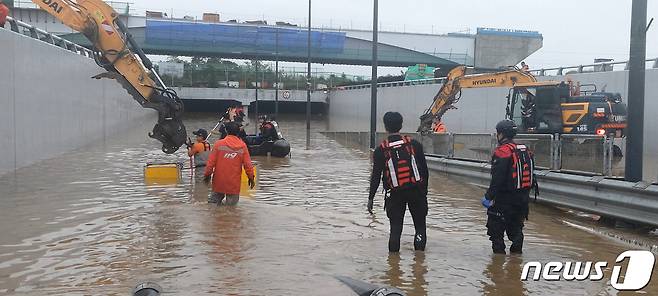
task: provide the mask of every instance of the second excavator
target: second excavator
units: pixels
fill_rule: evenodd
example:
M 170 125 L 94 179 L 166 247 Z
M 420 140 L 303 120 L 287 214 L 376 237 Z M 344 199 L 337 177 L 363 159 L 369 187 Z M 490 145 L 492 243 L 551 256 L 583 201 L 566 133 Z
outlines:
M 181 100 L 173 89 L 168 89 L 155 71 L 152 63 L 137 44 L 120 18 L 118 13 L 110 6 L 101 0 L 31 0 L 36 4 L 74 30 L 80 32 L 92 42 L 95 62 L 107 71 L 92 78 L 105 78 L 116 79 L 141 106 L 157 110 L 158 114 L 158 121 L 149 136 L 156 139 L 162 143 L 162 151 L 168 154 L 174 153 L 187 139 L 186 131 L 181 119 L 184 108 Z
M 595 85 L 588 85 L 594 87 L 588 91 L 581 90 L 581 85 L 570 81 L 537 81 L 535 77 L 525 71 L 514 68 L 509 70 L 491 73 L 467 74 L 468 67 L 459 66 L 449 72 L 442 87 L 434 98 L 433 103 L 420 118 L 421 122 L 417 132 L 428 133 L 432 131 L 432 125 L 440 122 L 443 115 L 459 101 L 462 88 L 510 87 L 510 91 L 507 97 L 506 118 L 515 121 L 523 133 L 561 134 L 563 133 L 609 135 L 616 138 L 622 137 L 626 126 L 627 109 L 618 93 L 598 92 Z

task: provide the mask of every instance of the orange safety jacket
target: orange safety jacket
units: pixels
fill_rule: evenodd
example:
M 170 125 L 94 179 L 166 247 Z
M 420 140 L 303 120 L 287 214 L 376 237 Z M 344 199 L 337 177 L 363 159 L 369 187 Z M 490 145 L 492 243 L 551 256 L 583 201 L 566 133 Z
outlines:
M 0 4 L 0 27 L 2 27 L 5 25 L 7 16 L 9 15 L 9 8 L 5 5 L 1 3 Z
M 436 133 L 446 133 L 447 131 L 447 130 L 444 123 L 441 121 L 437 122 L 439 123 L 435 123 L 434 129 L 433 132 Z
M 243 167 L 249 179 L 254 179 L 254 172 L 247 146 L 240 138 L 229 134 L 226 138 L 219 140 L 214 144 L 207 163 L 204 175 L 207 176 L 213 175 L 212 180 L 212 191 L 227 194 L 239 194 L 240 192 L 242 171 Z

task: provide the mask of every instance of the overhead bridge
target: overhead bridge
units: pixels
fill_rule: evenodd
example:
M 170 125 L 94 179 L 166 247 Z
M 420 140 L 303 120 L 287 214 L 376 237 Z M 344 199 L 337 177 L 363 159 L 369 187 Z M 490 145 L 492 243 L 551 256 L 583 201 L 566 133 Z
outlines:
M 187 56 L 200 56 L 243 59 L 276 60 L 295 62 L 307 62 L 308 33 L 307 28 L 292 26 L 275 26 L 232 23 L 209 23 L 186 21 L 155 19 L 139 19 L 129 17 L 129 31 L 147 54 Z M 450 69 L 458 64 L 483 68 L 499 68 L 516 64 L 540 48 L 543 41 L 542 35 L 536 32 L 516 31 L 478 28 L 477 34 L 452 33 L 443 35 L 431 34 L 388 32 L 379 32 L 378 45 L 378 62 L 380 66 L 391 66 L 404 67 L 417 64 L 424 64 L 445 69 Z M 358 30 L 320 29 L 312 28 L 311 33 L 311 59 L 313 63 L 330 64 L 371 65 L 372 59 L 372 32 Z M 62 35 L 67 39 L 79 44 L 90 46 L 90 42 L 79 33 Z
M 297 27 L 265 26 L 225 23 L 203 23 L 147 19 L 144 27 L 130 27 L 129 31 L 146 54 L 188 56 L 215 56 L 224 58 L 273 60 L 277 58 L 282 61 L 297 62 L 307 62 L 308 33 L 306 29 Z M 316 63 L 362 65 L 370 65 L 372 58 L 372 41 L 349 37 L 343 32 L 311 30 L 311 62 Z M 399 66 L 403 67 L 416 64 L 426 64 L 438 67 L 453 67 L 459 63 L 444 58 L 406 48 L 380 43 L 378 50 L 379 66 Z M 62 37 L 84 46 L 90 46 L 90 42 L 79 33 L 65 35 Z

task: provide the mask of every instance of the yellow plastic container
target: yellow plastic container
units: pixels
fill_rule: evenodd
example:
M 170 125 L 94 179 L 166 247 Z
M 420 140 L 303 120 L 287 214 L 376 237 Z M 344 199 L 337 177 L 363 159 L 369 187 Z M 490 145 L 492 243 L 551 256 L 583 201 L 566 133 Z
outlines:
M 182 173 L 183 163 L 151 163 L 145 165 L 144 170 L 144 178 L 146 183 L 157 184 L 172 184 L 180 182 L 182 179 Z
M 248 178 L 244 169 L 244 167 L 242 170 L 240 194 L 242 196 L 251 197 L 251 190 L 249 187 L 248 182 Z M 254 178 L 256 185 L 257 187 L 258 185 L 258 176 L 257 169 L 254 165 Z

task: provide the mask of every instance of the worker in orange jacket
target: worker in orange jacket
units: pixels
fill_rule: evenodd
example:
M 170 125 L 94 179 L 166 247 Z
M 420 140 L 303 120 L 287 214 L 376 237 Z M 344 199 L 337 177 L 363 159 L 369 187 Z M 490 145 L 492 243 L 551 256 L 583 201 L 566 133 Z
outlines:
M 11 6 L 11 3 L 5 3 L 5 1 L 1 0 L 0 1 L 0 27 L 4 27 L 6 22 L 6 19 L 9 14 L 9 7 L 7 6 Z
M 226 122 L 226 128 L 227 136 L 223 139 L 219 140 L 214 144 L 207 163 L 204 175 L 204 180 L 207 184 L 212 179 L 212 192 L 209 198 L 208 202 L 220 205 L 225 196 L 227 205 L 234 205 L 238 203 L 240 192 L 242 171 L 243 167 L 249 179 L 249 185 L 251 189 L 255 186 L 254 177 L 254 172 L 247 146 L 238 136 L 240 129 L 239 123 L 234 122 Z
M 436 133 L 447 133 L 447 130 L 445 124 L 440 120 L 436 120 L 433 125 L 433 132 Z

